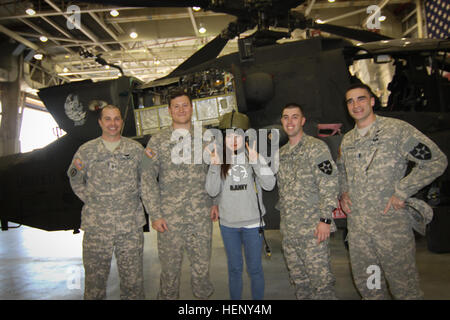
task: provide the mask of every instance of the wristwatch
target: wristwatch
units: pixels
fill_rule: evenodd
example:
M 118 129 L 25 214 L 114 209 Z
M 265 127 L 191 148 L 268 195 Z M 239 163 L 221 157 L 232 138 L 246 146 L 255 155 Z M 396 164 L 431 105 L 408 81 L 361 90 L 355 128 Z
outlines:
M 331 221 L 333 220 L 326 218 L 320 218 L 320 222 L 326 223 L 327 224 L 331 224 Z

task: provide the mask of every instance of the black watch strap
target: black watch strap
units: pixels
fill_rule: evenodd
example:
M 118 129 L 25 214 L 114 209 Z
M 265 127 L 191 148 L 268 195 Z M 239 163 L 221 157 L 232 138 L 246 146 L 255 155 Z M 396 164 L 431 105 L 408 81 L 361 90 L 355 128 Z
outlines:
M 320 218 L 320 222 L 326 223 L 327 224 L 331 224 L 331 219 L 325 218 Z

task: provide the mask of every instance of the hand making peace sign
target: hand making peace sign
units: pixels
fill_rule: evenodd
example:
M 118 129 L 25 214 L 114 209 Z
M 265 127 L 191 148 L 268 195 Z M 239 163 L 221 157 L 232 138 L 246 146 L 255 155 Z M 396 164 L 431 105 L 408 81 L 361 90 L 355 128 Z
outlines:
M 214 145 L 214 149 L 212 152 L 207 146 L 206 149 L 210 156 L 210 164 L 214 165 L 218 165 L 222 164 L 221 158 L 220 157 L 217 151 L 217 147 L 215 142 Z
M 256 163 L 258 158 L 258 152 L 256 150 L 256 139 L 253 143 L 252 148 L 249 148 L 249 146 L 248 142 L 246 142 L 246 146 L 248 151 L 248 156 L 250 163 Z

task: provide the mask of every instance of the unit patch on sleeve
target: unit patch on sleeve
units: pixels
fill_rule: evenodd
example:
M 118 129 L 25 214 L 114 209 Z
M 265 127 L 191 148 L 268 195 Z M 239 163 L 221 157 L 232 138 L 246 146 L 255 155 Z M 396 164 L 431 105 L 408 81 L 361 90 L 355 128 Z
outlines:
M 75 159 L 73 163 L 75 167 L 79 170 L 82 170 L 84 168 L 84 164 L 82 163 L 81 159 L 77 158 L 78 159 Z
M 332 165 L 330 161 L 328 160 L 326 160 L 318 164 L 319 169 L 324 173 L 328 175 L 331 175 L 333 171 Z
M 430 151 L 429 147 L 419 142 L 409 153 L 414 157 L 420 160 L 430 160 L 432 156 L 431 149 Z

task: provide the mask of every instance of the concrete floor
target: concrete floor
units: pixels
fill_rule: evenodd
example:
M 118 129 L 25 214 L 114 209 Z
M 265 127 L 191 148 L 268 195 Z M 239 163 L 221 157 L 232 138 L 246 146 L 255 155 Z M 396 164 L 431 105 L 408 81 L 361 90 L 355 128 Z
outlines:
M 74 235 L 71 231 L 48 232 L 23 226 L 19 228 L 0 232 L 0 300 L 61 300 L 78 300 L 83 298 L 83 281 L 84 277 L 81 254 L 82 232 Z M 421 280 L 421 286 L 426 299 L 441 299 L 450 300 L 450 254 L 436 254 L 428 251 L 425 237 L 416 240 L 417 250 L 417 262 Z M 266 237 L 272 247 L 272 258 L 262 258 L 266 282 L 265 298 L 269 300 L 291 300 L 295 299 L 293 287 L 290 285 L 287 271 L 281 251 L 281 239 L 279 230 L 267 230 Z M 351 278 L 348 254 L 342 242 L 342 230 L 338 230 L 331 238 L 332 267 L 336 277 L 336 289 L 338 298 L 350 300 L 359 299 Z M 228 299 L 227 270 L 225 253 L 217 222 L 214 227 L 213 248 L 211 264 L 211 278 L 216 290 L 210 299 L 223 300 Z M 159 284 L 160 267 L 156 246 L 156 232 L 145 233 L 144 263 L 146 299 L 155 299 Z M 190 287 L 189 262 L 184 258 L 180 292 L 180 299 L 194 300 Z M 113 260 L 108 286 L 107 299 L 119 299 L 119 287 L 117 269 Z M 250 299 L 249 280 L 245 274 L 243 299 Z

